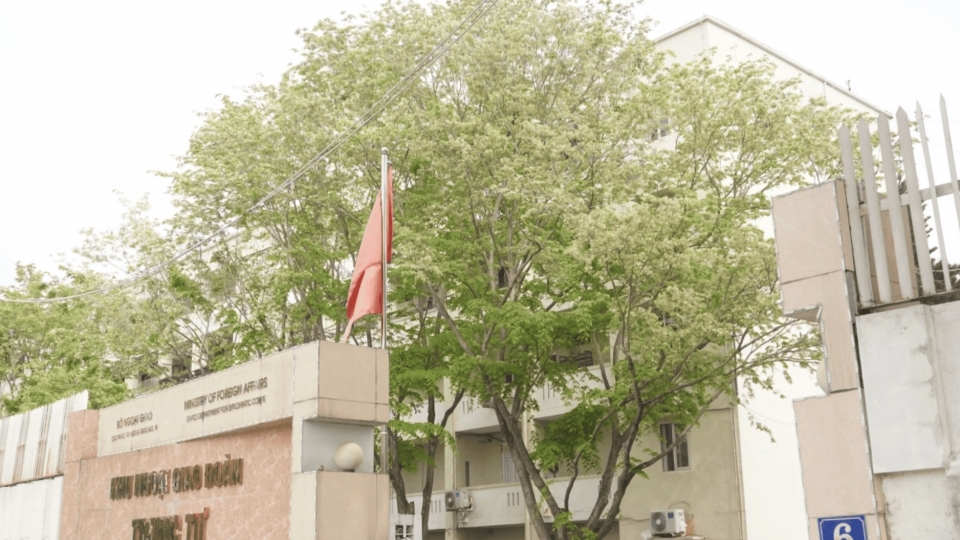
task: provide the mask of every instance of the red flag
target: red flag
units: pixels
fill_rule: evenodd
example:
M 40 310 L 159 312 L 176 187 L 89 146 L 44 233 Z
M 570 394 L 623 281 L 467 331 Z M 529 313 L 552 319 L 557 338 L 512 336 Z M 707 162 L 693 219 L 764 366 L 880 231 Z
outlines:
M 383 285 L 382 236 L 386 238 L 387 264 L 392 260 L 393 216 L 392 167 L 388 167 L 387 176 L 387 229 L 383 231 L 381 205 L 383 193 L 378 194 L 362 239 L 348 294 L 347 308 L 348 324 L 343 340 L 344 344 L 348 340 L 355 321 L 368 314 L 382 314 L 383 294 Z

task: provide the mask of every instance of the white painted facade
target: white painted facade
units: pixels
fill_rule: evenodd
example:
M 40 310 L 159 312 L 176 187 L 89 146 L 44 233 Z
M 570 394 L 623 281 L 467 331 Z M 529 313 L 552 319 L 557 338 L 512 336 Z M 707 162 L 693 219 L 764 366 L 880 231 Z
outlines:
M 775 391 L 758 390 L 737 409 L 736 426 L 741 473 L 745 537 L 751 539 L 806 540 L 808 515 L 805 510 L 795 413 L 792 400 L 824 395 L 817 385 L 815 374 L 796 367 L 787 373 L 792 382 L 787 382 L 787 374 L 777 372 Z M 824 97 L 828 104 L 845 107 L 874 116 L 890 113 L 862 98 L 726 23 L 710 16 L 705 16 L 657 38 L 658 48 L 672 53 L 669 61 L 682 63 L 692 61 L 701 55 L 713 51 L 715 61 L 736 63 L 765 58 L 775 66 L 775 76 L 780 79 L 799 78 L 801 92 L 808 97 Z M 774 230 L 771 218 L 756 223 L 772 239 Z M 769 434 L 755 428 L 752 423 L 757 423 L 769 430 Z

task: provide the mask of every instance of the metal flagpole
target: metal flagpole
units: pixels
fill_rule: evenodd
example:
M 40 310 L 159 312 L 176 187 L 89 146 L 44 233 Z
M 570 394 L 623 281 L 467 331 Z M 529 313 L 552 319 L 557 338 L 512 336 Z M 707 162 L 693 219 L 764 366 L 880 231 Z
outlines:
M 387 248 L 388 212 L 387 207 L 390 194 L 388 194 L 388 170 L 389 166 L 388 155 L 388 148 L 382 148 L 381 171 L 381 259 L 382 263 L 381 270 L 382 283 L 381 328 L 381 348 L 387 350 L 387 289 L 388 285 L 387 274 L 388 246 Z
M 388 230 L 388 203 L 392 194 L 388 192 L 388 181 L 389 169 L 388 150 L 385 146 L 382 150 L 381 163 L 381 276 L 382 280 L 381 327 L 381 348 L 386 351 L 387 347 L 387 292 L 388 282 L 387 278 L 388 256 L 387 238 Z M 379 465 L 381 474 L 386 474 L 389 464 L 389 433 L 386 425 L 382 425 L 380 429 L 380 454 Z

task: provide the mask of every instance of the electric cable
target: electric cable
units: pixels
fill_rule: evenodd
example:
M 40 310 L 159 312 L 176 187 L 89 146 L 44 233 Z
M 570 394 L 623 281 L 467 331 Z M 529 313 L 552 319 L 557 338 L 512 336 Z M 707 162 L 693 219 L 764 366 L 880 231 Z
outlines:
M 499 0 L 481 0 L 473 10 L 442 40 L 428 53 L 406 74 L 379 99 L 375 102 L 343 132 L 332 140 L 309 161 L 251 206 L 213 232 L 191 244 L 168 259 L 149 267 L 110 285 L 65 296 L 50 298 L 10 299 L 0 295 L 0 302 L 24 304 L 43 304 L 64 302 L 94 295 L 102 294 L 125 287 L 157 274 L 209 242 L 235 225 L 246 215 L 254 212 L 305 174 L 339 148 L 376 118 L 395 100 L 416 81 L 423 71 L 441 58 L 488 13 L 489 13 Z

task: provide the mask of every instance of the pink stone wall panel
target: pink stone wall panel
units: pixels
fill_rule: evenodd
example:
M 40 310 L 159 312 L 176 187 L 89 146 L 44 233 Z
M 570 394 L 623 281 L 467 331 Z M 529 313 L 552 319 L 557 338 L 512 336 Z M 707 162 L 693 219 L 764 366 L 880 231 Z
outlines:
M 796 413 L 800 455 L 808 517 L 812 519 L 823 517 L 866 514 L 876 514 L 872 475 L 867 450 L 867 442 L 859 391 L 853 390 L 822 397 L 806 399 L 793 403 Z
M 376 509 L 377 528 L 376 539 L 389 538 L 390 532 L 389 513 L 390 515 L 390 493 L 391 487 L 388 475 L 377 475 L 377 502 Z
M 97 453 L 99 417 L 99 410 L 83 410 L 69 414 L 67 425 L 68 435 L 66 443 L 65 458 L 65 463 L 96 457 Z
M 320 399 L 317 402 L 317 415 L 321 418 L 337 420 L 352 421 L 364 423 L 372 423 L 376 420 L 377 406 L 373 403 L 355 402 L 338 400 Z
M 822 339 L 826 355 L 826 364 L 829 370 L 831 391 L 836 391 L 859 388 L 859 379 L 851 312 L 846 281 L 843 273 L 837 272 L 782 285 L 783 309 L 786 314 L 814 306 L 821 307 L 820 320 L 822 331 Z
M 811 188 L 796 191 L 773 200 L 773 216 L 779 269 L 782 282 L 786 283 L 823 274 L 845 270 L 842 248 L 836 194 L 838 186 L 832 182 Z
M 851 240 L 850 217 L 847 207 L 846 187 L 843 180 L 834 180 L 837 212 L 839 220 L 838 226 L 839 230 L 841 247 L 844 259 L 844 270 L 849 271 L 855 271 L 855 265 Z
M 134 452 L 83 460 L 69 467 L 65 476 L 65 499 L 62 510 L 62 539 L 128 539 L 132 533 L 131 522 L 135 519 L 188 514 L 210 509 L 206 539 L 213 540 L 244 538 L 287 540 L 289 536 L 291 448 L 291 427 L 288 420 L 213 437 L 157 447 Z M 172 491 L 163 497 L 149 496 L 118 500 L 110 500 L 110 480 L 115 477 L 199 464 L 203 465 L 225 460 L 228 453 L 232 459 L 243 458 L 243 485 L 219 487 L 204 487 L 199 490 L 176 493 Z M 69 499 L 69 493 L 80 493 L 76 503 Z
M 78 513 L 81 495 L 79 487 L 80 475 L 80 462 L 66 462 L 64 468 L 64 477 L 61 507 L 60 540 L 79 540 L 76 534 Z

